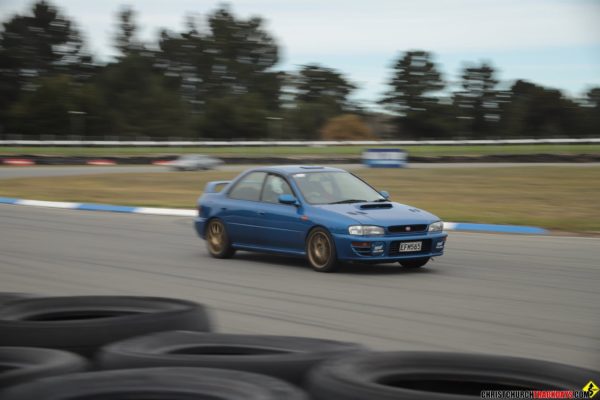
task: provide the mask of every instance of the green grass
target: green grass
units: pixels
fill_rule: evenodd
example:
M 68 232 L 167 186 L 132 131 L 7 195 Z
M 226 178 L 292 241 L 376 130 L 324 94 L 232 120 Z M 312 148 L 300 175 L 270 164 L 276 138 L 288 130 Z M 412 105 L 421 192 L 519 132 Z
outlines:
M 304 147 L 283 146 L 279 147 L 0 147 L 0 156 L 6 156 L 22 154 L 37 155 L 78 156 L 150 156 L 191 153 L 199 153 L 219 155 L 248 156 L 254 156 L 319 155 L 323 156 L 332 155 L 347 156 L 358 155 L 366 148 L 388 146 L 346 146 Z M 537 154 L 541 153 L 562 154 L 600 154 L 600 145 L 579 144 L 573 145 L 565 145 L 542 144 L 538 145 L 470 145 L 450 146 L 446 145 L 424 146 L 391 146 L 395 148 L 400 147 L 408 151 L 411 156 L 433 156 L 456 155 L 470 156 L 500 154 Z
M 568 168 L 556 167 L 474 168 L 430 169 L 360 169 L 355 172 L 378 189 L 389 191 L 394 201 L 410 204 L 430 211 L 449 221 L 528 225 L 539 226 L 554 230 L 574 232 L 600 233 L 600 167 L 574 166 Z M 0 196 L 45 200 L 87 202 L 160 207 L 193 208 L 206 182 L 233 178 L 238 172 L 222 171 L 191 173 L 168 172 L 164 173 L 90 175 L 73 177 L 54 177 L 9 179 L 0 181 Z

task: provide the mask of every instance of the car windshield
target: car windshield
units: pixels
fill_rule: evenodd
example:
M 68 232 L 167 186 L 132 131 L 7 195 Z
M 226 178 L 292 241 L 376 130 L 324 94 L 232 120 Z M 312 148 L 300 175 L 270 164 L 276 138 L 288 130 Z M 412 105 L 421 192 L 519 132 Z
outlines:
M 339 172 L 315 172 L 294 174 L 293 178 L 306 201 L 311 204 L 337 204 L 382 201 L 386 199 L 375 190 L 360 179 L 348 172 Z

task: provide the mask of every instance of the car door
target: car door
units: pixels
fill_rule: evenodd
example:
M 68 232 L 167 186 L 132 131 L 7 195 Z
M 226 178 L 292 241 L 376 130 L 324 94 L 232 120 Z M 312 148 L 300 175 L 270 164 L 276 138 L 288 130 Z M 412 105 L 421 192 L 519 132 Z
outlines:
M 267 173 L 265 172 L 255 171 L 244 176 L 227 192 L 227 199 L 220 207 L 220 216 L 224 220 L 230 237 L 233 243 L 249 245 L 257 245 L 263 242 L 261 237 L 262 233 L 261 227 L 262 219 L 259 213 L 260 209 L 260 198 L 263 184 Z
M 290 194 L 297 197 L 284 177 L 277 174 L 269 173 L 262 188 L 261 199 L 258 211 L 261 220 L 260 225 L 260 236 L 262 246 L 290 251 L 304 251 L 304 239 L 309 223 L 301 219 L 302 211 L 298 206 L 279 203 L 279 196 L 282 194 Z

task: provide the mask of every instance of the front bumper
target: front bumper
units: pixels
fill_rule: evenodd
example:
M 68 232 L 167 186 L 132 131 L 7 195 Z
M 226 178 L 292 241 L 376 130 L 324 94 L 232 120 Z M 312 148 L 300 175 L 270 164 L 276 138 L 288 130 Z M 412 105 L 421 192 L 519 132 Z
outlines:
M 411 259 L 435 257 L 443 255 L 447 234 L 444 232 L 436 232 L 434 233 L 423 233 L 411 235 L 403 235 L 372 237 L 359 236 L 344 234 L 334 234 L 333 238 L 335 242 L 338 259 L 346 261 L 371 262 L 393 262 Z M 421 251 L 399 252 L 400 242 L 421 242 Z
M 205 226 L 207 219 L 205 218 L 200 217 L 196 217 L 194 220 L 194 226 L 197 233 L 202 239 L 205 239 Z

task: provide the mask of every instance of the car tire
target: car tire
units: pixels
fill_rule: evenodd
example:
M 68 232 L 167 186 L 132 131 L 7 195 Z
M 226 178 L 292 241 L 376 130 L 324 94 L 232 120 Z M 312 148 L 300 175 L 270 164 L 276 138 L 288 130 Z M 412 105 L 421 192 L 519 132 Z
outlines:
M 76 372 L 81 372 L 89 369 L 89 362 L 84 358 L 76 354 L 64 351 L 53 349 L 26 347 L 0 347 L 0 388 L 5 388 L 14 385 L 40 378 Z
M 161 332 L 110 344 L 101 349 L 97 358 L 99 369 L 115 369 L 166 366 L 199 367 L 232 369 L 269 375 L 297 384 L 302 384 L 307 373 L 313 366 L 325 360 L 341 354 L 367 350 L 361 344 L 311 338 L 264 335 L 244 335 L 173 331 L 171 332 Z
M 72 374 L 43 379 L 11 387 L 0 394 L 2 400 L 62 400 L 85 399 L 105 400 L 122 399 L 170 399 L 253 400 L 308 400 L 307 395 L 300 389 L 286 382 L 267 376 L 240 371 L 197 368 L 162 367 L 111 371 L 98 371 Z
M 206 238 L 207 248 L 211 256 L 215 258 L 224 259 L 232 257 L 235 253 L 235 250 L 232 246 L 224 223 L 219 219 L 215 218 L 208 221 L 206 228 Z
M 418 258 L 420 259 L 416 259 L 400 261 L 398 262 L 405 268 L 414 269 L 419 268 L 427 264 L 430 259 L 431 258 Z
M 308 381 L 309 391 L 314 400 L 405 400 L 428 400 L 433 398 L 441 400 L 469 400 L 480 397 L 483 390 L 572 390 L 580 387 L 598 372 L 550 362 L 522 358 L 490 355 L 432 352 L 391 352 L 381 353 L 371 352 L 343 357 L 323 363 L 310 372 Z
M 86 356 L 91 356 L 102 346 L 108 343 L 153 332 L 177 329 L 199 331 L 210 331 L 210 323 L 208 313 L 204 306 L 190 301 L 175 299 L 151 297 L 119 296 L 73 296 L 69 297 L 43 297 L 27 299 L 12 302 L 0 307 L 0 338 L 3 346 L 45 347 L 71 351 Z
M 334 241 L 328 231 L 323 228 L 317 227 L 310 231 L 306 241 L 306 252 L 309 263 L 314 270 L 320 272 L 335 272 L 339 267 L 339 263 L 337 259 L 337 255 Z

